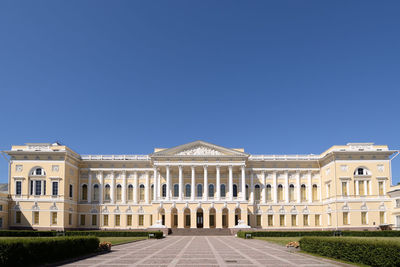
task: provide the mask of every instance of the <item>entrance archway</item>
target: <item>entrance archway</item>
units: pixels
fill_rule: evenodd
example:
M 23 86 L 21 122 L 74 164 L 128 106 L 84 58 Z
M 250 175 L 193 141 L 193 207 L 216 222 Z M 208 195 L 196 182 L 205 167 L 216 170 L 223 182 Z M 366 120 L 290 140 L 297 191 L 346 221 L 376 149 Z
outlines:
M 215 208 L 211 208 L 209 211 L 209 227 L 211 228 L 215 228 L 216 226 L 216 212 Z
M 171 227 L 173 228 L 177 228 L 178 224 L 178 213 L 176 208 L 172 208 L 174 209 L 171 209 Z
M 184 228 L 190 228 L 191 226 L 191 213 L 189 208 L 186 208 L 184 211 Z
M 229 222 L 229 210 L 226 208 L 225 207 L 222 211 L 222 227 L 224 228 L 228 228 Z
M 240 219 L 241 221 L 241 210 L 240 208 L 236 208 L 235 211 L 235 225 L 238 225 L 239 221 Z
M 196 217 L 197 228 L 203 228 L 203 211 L 201 208 L 197 210 Z

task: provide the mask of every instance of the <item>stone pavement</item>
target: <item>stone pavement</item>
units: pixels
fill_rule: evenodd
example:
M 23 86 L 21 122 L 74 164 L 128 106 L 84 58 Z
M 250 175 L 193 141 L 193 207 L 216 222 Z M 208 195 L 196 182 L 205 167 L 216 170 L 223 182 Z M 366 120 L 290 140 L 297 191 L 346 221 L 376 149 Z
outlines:
M 64 265 L 65 266 L 165 266 L 257 266 L 348 266 L 348 265 L 299 253 L 294 253 L 281 246 L 260 240 L 248 240 L 236 238 L 232 236 L 170 236 L 160 240 L 153 239 L 126 244 L 113 247 L 111 253 L 96 256 Z

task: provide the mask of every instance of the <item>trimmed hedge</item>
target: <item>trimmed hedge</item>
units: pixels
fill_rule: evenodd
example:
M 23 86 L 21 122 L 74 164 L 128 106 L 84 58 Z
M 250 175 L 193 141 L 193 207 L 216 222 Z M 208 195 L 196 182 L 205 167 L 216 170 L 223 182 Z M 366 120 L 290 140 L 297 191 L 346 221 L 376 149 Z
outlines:
M 99 239 L 96 237 L 76 237 L 38 238 L 34 237 L 32 238 L 26 238 L 4 239 L 0 240 L 0 266 L 16 266 L 39 265 L 63 260 L 76 257 L 95 252 L 99 246 Z
M 149 236 L 149 234 L 154 234 L 155 238 L 162 238 L 164 234 L 160 231 L 153 231 L 149 232 L 143 231 L 104 231 L 100 230 L 86 231 L 64 231 L 66 232 L 58 231 L 45 231 L 23 230 L 0 230 L 0 236 L 15 237 L 40 237 L 63 236 L 86 236 L 109 237 L 132 237 Z
M 301 250 L 319 255 L 356 263 L 369 265 L 372 266 L 400 266 L 400 242 L 392 240 L 383 240 L 375 239 L 371 240 L 341 237 L 304 237 L 300 239 L 300 246 Z
M 0 230 L 0 236 L 9 237 L 48 237 L 55 236 L 58 234 L 60 234 L 60 232 L 52 231 L 43 231 L 25 230 Z
M 251 234 L 252 237 L 288 237 L 311 236 L 333 236 L 337 233 L 339 233 L 343 236 L 366 237 L 400 237 L 400 231 L 343 231 L 339 232 L 335 231 L 238 231 L 237 236 L 241 238 L 245 238 L 246 234 Z

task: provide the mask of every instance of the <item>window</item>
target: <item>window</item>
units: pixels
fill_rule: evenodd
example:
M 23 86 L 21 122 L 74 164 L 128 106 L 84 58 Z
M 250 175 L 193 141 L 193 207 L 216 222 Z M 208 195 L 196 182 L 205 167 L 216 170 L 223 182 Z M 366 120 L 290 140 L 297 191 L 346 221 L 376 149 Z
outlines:
M 379 196 L 383 196 L 384 194 L 384 190 L 383 181 L 379 181 L 378 184 Z
M 150 214 L 150 225 L 154 224 L 153 223 L 153 216 L 154 215 Z
M 44 171 L 40 168 L 36 168 L 38 169 L 35 169 L 34 174 L 35 175 L 44 175 Z
M 226 197 L 226 188 L 225 184 L 221 184 L 220 189 L 220 193 L 221 197 Z
M 69 225 L 72 225 L 72 215 L 70 212 L 68 215 L 68 219 Z
M 139 226 L 143 226 L 144 224 L 144 215 L 139 215 Z
M 359 194 L 360 196 L 364 196 L 365 194 L 364 185 L 364 181 L 358 181 L 359 185 Z
M 21 218 L 22 216 L 21 211 L 16 211 L 16 223 L 19 224 L 21 223 Z
M 85 224 L 85 220 L 86 216 L 83 214 L 81 214 L 80 217 L 80 224 L 81 226 L 85 226 L 86 222 Z
M 40 212 L 36 211 L 32 213 L 34 214 L 33 215 L 34 219 L 33 217 L 33 223 L 37 225 L 38 223 L 39 225 L 39 213 Z
M 315 216 L 315 226 L 320 226 L 320 216 L 321 215 L 317 214 Z
M 38 180 L 36 181 L 35 182 L 35 195 L 41 195 L 41 188 L 42 184 L 40 183 L 43 182 Z
M 46 195 L 46 181 L 43 181 L 43 195 Z
M 271 215 L 268 215 L 268 226 L 273 226 L 273 215 L 269 214 Z
M 294 186 L 292 183 L 289 187 L 289 201 L 292 202 L 294 201 Z
M 256 215 L 256 226 L 259 227 L 261 226 L 261 215 Z
M 306 200 L 306 187 L 303 183 L 303 185 L 301 185 L 301 202 L 307 201 Z
M 103 226 L 108 226 L 109 218 L 109 216 L 107 215 L 103 215 Z
M 110 199 L 110 186 L 108 183 L 105 187 L 105 199 L 106 201 L 110 201 L 111 197 Z
M 82 186 L 82 193 L 81 197 L 82 201 L 87 201 L 87 185 L 85 184 L 83 185 Z
M 127 215 L 127 226 L 132 226 L 132 215 Z
M 238 192 L 237 185 L 235 184 L 233 184 L 233 197 L 237 197 L 238 196 Z
M 95 184 L 93 187 L 93 201 L 99 201 L 99 185 Z
M 362 168 L 358 168 L 357 171 L 358 176 L 359 175 L 363 175 L 364 174 L 364 170 Z
M 58 196 L 58 182 L 52 182 L 52 195 L 54 196 Z
M 191 197 L 191 185 L 190 184 L 186 184 L 185 189 L 185 196 L 187 197 Z
M 211 198 L 215 197 L 214 196 L 214 185 L 213 184 L 209 184 L 208 196 Z
M 355 172 L 354 171 L 354 175 L 368 175 L 370 174 L 368 170 L 365 168 L 357 168 Z
M 312 187 L 312 201 L 317 201 L 317 198 L 318 188 L 316 184 L 315 183 Z
M 115 226 L 120 226 L 120 215 L 115 215 Z
M 16 195 L 21 195 L 22 191 L 22 183 L 21 181 L 17 181 L 16 184 Z
M 122 187 L 119 183 L 116 188 L 116 199 L 117 201 L 121 201 L 122 199 Z
M 155 185 L 151 184 L 151 198 L 150 196 L 151 200 L 154 200 L 154 186 Z
M 53 225 L 57 224 L 57 212 L 51 212 L 51 222 Z
M 142 183 L 139 187 L 139 201 L 144 201 L 145 199 L 145 187 Z
M 178 184 L 174 184 L 173 189 L 174 197 L 179 197 L 179 185 Z
M 73 186 L 71 183 L 69 186 L 69 197 L 72 198 L 73 196 Z
M 128 187 L 128 201 L 133 201 L 133 185 L 130 184 Z
M 348 196 L 347 187 L 347 182 L 343 182 L 341 183 L 342 185 L 342 196 Z
M 30 182 L 30 195 L 33 195 L 34 183 L 34 182 L 32 179 Z
M 246 196 L 246 200 L 249 200 L 249 187 L 246 183 L 245 190 Z
M 361 212 L 361 224 L 366 225 L 367 223 L 367 212 Z
M 385 222 L 385 212 L 381 211 L 380 210 L 379 216 L 380 214 L 380 224 L 384 224 Z
M 3 211 L 3 207 L 4 206 L 0 205 L 0 211 Z
M 0 228 L 3 228 L 3 219 L 4 218 L 0 217 Z
M 162 197 L 164 197 L 164 199 L 167 195 L 166 184 L 163 184 L 162 187 Z
M 400 199 L 396 199 L 396 208 L 399 208 L 400 206 Z
M 278 186 L 278 202 L 284 201 L 283 200 L 283 187 L 280 183 Z
M 199 184 L 197 186 L 197 197 L 202 197 L 203 192 L 201 191 L 203 191 L 202 186 L 203 185 Z
M 331 225 L 331 213 L 328 213 L 328 225 Z
M 280 215 L 279 218 L 280 226 L 285 226 L 285 215 Z
M 261 196 L 260 191 L 260 185 L 256 184 L 258 185 L 255 185 L 255 190 L 254 194 L 255 198 L 255 201 L 260 201 L 260 194 Z
M 343 212 L 343 225 L 348 225 L 349 223 L 348 212 Z
M 291 215 L 291 222 L 292 226 L 297 226 L 297 215 Z
M 272 199 L 272 193 L 271 186 L 269 183 L 266 187 L 266 199 L 267 201 L 271 201 Z
M 309 220 L 308 222 L 309 217 L 308 214 L 304 214 L 303 217 L 303 225 L 305 226 L 309 226 Z
M 96 214 L 92 214 L 92 226 L 96 226 L 97 224 L 97 215 Z

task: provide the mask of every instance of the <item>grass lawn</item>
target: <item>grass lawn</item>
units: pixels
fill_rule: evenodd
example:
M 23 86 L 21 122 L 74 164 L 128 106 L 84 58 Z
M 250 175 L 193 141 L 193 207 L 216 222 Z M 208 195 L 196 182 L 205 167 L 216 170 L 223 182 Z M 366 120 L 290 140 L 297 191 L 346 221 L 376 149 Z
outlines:
M 99 237 L 100 241 L 101 242 L 108 241 L 106 242 L 111 242 L 112 245 L 116 245 L 133 242 L 141 240 L 147 239 L 147 237 Z

